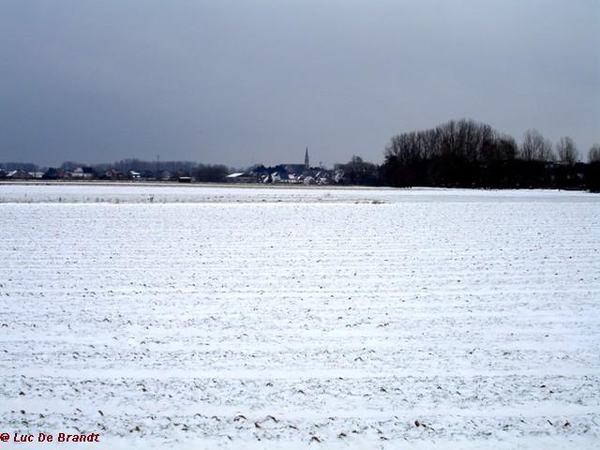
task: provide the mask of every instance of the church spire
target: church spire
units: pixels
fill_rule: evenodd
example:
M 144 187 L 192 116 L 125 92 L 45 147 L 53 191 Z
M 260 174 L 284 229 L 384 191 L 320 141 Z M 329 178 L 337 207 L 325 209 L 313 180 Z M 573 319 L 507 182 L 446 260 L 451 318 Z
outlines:
M 306 147 L 304 163 L 305 165 L 305 171 L 309 171 L 310 167 L 309 160 L 308 147 Z

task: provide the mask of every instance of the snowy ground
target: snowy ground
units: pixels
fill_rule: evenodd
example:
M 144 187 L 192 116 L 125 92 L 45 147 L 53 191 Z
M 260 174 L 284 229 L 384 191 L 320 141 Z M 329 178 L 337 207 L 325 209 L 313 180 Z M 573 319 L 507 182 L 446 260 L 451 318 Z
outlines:
M 373 448 L 597 448 L 600 434 L 600 196 L 583 193 L 543 191 L 506 191 L 234 188 L 74 185 L 29 186 L 0 184 L 0 432 L 25 434 L 100 433 L 100 443 L 55 445 L 59 448 Z M 53 444 L 8 444 L 0 448 L 54 448 Z

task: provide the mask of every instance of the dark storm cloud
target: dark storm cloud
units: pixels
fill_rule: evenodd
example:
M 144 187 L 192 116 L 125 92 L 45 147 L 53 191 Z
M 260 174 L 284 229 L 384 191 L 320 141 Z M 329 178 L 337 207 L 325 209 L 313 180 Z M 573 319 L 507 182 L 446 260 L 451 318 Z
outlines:
M 385 145 L 392 134 L 429 127 L 450 119 L 466 117 L 487 123 L 520 139 L 525 129 L 536 128 L 554 141 L 564 134 L 572 136 L 584 152 L 599 139 L 600 109 L 600 4 L 595 1 L 375 1 L 125 1 L 5 0 L 0 3 L 0 48 L 4 65 L 0 75 L 0 160 L 29 160 L 50 166 L 68 159 L 87 162 L 110 161 L 127 157 L 177 159 L 242 166 L 257 162 L 268 163 L 302 161 L 304 147 L 310 146 L 312 163 L 346 161 L 354 154 L 381 163 Z

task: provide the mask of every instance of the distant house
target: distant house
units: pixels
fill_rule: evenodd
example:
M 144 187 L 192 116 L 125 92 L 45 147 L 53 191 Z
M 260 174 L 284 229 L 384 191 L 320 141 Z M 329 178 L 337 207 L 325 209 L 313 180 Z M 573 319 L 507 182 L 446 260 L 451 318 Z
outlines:
M 313 185 L 317 183 L 317 180 L 314 178 L 310 176 L 308 176 L 304 178 L 303 183 L 306 185 Z
M 92 167 L 78 167 L 73 171 L 71 175 L 73 179 L 88 180 L 95 178 L 94 173 Z
M 243 178 L 245 174 L 242 172 L 237 172 L 227 175 L 225 178 L 227 182 L 240 182 L 242 178 Z
M 61 178 L 61 176 L 60 169 L 54 168 L 48 168 L 44 174 L 42 175 L 42 179 L 45 180 L 56 180 L 60 178 Z
M 123 179 L 123 174 L 113 167 L 105 172 L 104 173 L 101 177 L 101 179 L 108 180 L 119 180 Z
M 18 169 L 20 170 L 15 170 L 11 171 L 6 174 L 6 179 L 13 180 L 23 180 L 30 179 L 31 177 L 28 171 L 22 170 Z
M 289 182 L 289 173 L 285 171 L 276 171 L 270 174 L 271 180 L 271 182 L 276 183 L 282 183 Z
M 236 172 L 228 175 L 224 178 L 226 182 L 241 183 L 249 183 L 256 182 L 256 175 L 255 175 L 251 173 L 240 172 Z
M 155 177 L 159 180 L 164 181 L 169 181 L 171 178 L 171 172 L 166 170 L 162 171 L 157 172 L 157 176 Z

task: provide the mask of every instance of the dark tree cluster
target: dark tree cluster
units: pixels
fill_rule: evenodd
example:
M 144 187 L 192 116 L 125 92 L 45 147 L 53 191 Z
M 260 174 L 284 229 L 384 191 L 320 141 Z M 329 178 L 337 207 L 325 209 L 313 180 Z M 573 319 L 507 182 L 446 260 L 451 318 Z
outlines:
M 520 148 L 513 137 L 494 130 L 491 126 L 470 120 L 454 120 L 429 130 L 406 133 L 392 137 L 385 151 L 385 159 L 381 173 L 384 184 L 397 187 L 424 186 L 496 188 L 535 188 L 592 189 L 595 172 L 590 171 L 590 164 L 577 163 L 578 153 L 572 138 L 562 138 L 554 149 L 550 141 L 535 130 L 526 131 Z
M 111 164 L 100 164 L 93 166 L 95 172 L 99 174 L 104 174 L 112 172 L 120 174 L 121 177 L 126 178 L 132 171 L 140 174 L 141 178 L 146 179 L 155 179 L 176 181 L 183 177 L 189 177 L 200 182 L 223 182 L 230 170 L 224 165 L 212 165 L 200 164 L 188 161 L 147 161 L 136 159 L 125 159 Z
M 192 172 L 194 177 L 196 181 L 201 182 L 221 182 L 225 181 L 227 174 L 228 176 L 229 171 L 228 167 L 223 165 L 209 165 L 199 164 Z
M 600 192 L 600 144 L 596 144 L 590 149 L 588 157 L 588 163 L 586 167 L 586 172 L 585 176 L 586 182 L 586 186 L 590 191 L 595 192 Z
M 194 169 L 198 166 L 198 164 L 190 161 L 149 161 L 137 159 L 124 159 L 110 164 L 98 164 L 93 166 L 96 172 L 102 172 L 110 169 L 114 169 L 120 172 L 125 173 L 132 171 L 143 173 L 147 173 L 162 172 L 166 171 L 171 172 L 183 172 L 190 175 Z M 72 170 L 81 164 L 63 163 L 62 169 L 66 169 L 65 164 L 69 165 L 68 169 Z
M 353 156 L 348 163 L 335 165 L 335 171 L 341 173 L 340 182 L 342 184 L 362 185 L 371 186 L 376 186 L 381 184 L 380 167 L 373 163 L 364 161 L 360 156 Z
M 33 163 L 11 162 L 4 162 L 0 164 L 0 168 L 1 168 L 5 171 L 22 170 L 26 171 L 31 172 L 39 170 L 38 166 Z

